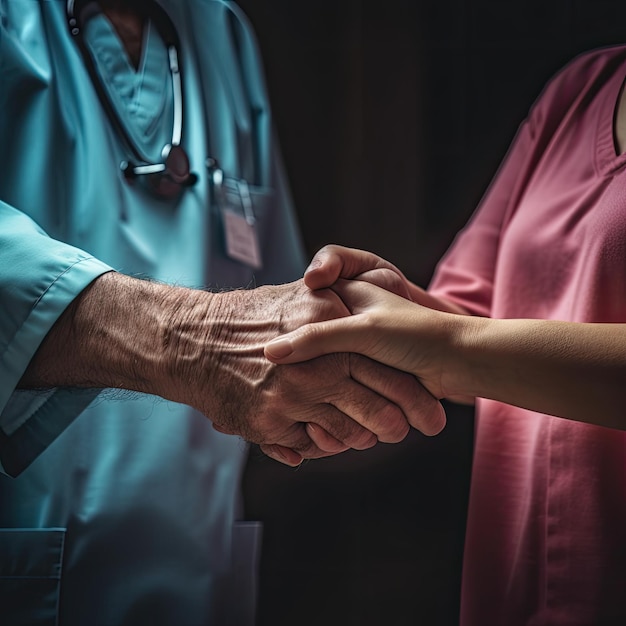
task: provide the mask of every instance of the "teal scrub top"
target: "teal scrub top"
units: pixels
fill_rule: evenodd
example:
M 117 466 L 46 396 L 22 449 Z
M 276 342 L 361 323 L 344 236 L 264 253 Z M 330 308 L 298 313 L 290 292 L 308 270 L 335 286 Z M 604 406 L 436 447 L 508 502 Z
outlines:
M 255 40 L 246 19 L 234 3 L 220 0 L 161 1 L 180 37 L 184 98 L 182 142 L 199 182 L 172 199 L 157 198 L 142 182 L 126 183 L 118 164 L 132 156 L 105 112 L 67 25 L 64 0 L 0 0 L 0 371 L 0 624 L 115 625 L 245 625 L 253 623 L 260 524 L 241 521 L 240 480 L 248 448 L 242 440 L 215 432 L 208 419 L 187 407 L 150 396 L 111 390 L 101 392 L 58 389 L 30 392 L 15 387 L 45 334 L 72 299 L 97 276 L 111 269 L 180 285 L 220 289 L 290 281 L 300 276 L 305 265 L 303 252 L 276 143 Z M 164 42 L 152 22 L 145 30 L 143 55 L 137 72 L 130 66 L 118 37 L 104 16 L 98 14 L 85 27 L 85 43 L 96 59 L 96 71 L 129 135 L 147 157 L 158 160 L 161 147 L 171 140 L 173 107 L 172 85 Z M 248 181 L 264 267 L 255 270 L 227 256 L 221 212 L 212 197 L 205 160 L 216 157 L 229 181 Z

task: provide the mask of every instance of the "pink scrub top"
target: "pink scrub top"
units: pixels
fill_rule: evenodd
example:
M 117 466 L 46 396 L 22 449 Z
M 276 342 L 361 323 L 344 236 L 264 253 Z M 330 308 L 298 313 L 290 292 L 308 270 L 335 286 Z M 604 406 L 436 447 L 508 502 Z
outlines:
M 479 208 L 438 267 L 429 291 L 461 305 L 474 314 L 496 318 L 529 318 L 626 324 L 626 156 L 616 153 L 613 128 L 616 108 L 626 73 L 626 46 L 597 50 L 577 58 L 550 82 L 524 122 L 505 160 Z M 626 433 L 536 413 L 481 398 L 477 402 L 476 436 L 462 584 L 461 622 L 462 626 L 568 625 L 626 624 Z

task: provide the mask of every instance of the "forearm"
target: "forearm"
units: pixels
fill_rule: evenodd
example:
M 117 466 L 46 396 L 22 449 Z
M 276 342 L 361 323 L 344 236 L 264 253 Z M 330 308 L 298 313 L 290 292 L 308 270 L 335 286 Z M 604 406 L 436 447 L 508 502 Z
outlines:
M 460 332 L 455 332 L 455 345 L 450 352 L 449 369 L 450 376 L 443 372 L 443 386 L 450 385 L 458 393 L 497 400 L 540 412 L 615 428 L 626 429 L 626 324 L 591 324 L 538 320 L 496 320 L 481 318 L 458 318 Z
M 266 347 L 266 356 L 276 363 L 294 363 L 314 358 L 322 354 L 356 352 L 415 375 L 435 398 L 461 399 L 482 397 L 557 416 L 626 430 L 626 324 L 594 324 L 539 320 L 500 320 L 439 311 L 416 304 L 369 283 L 352 280 L 340 280 L 333 287 L 352 312 L 351 317 L 308 325 L 277 339 Z
M 175 316 L 184 316 L 185 311 L 193 308 L 189 290 L 136 279 L 114 272 L 110 272 L 99 277 L 77 297 L 61 316 L 45 338 L 19 383 L 21 388 L 46 388 L 59 386 L 105 388 L 119 388 L 164 395 L 163 391 L 169 387 L 167 380 L 172 368 L 172 353 L 176 351 L 176 337 L 172 331 L 180 325 L 173 325 Z M 194 292 L 194 302 L 199 298 L 210 298 L 210 294 Z
M 464 342 L 463 359 L 453 358 L 451 363 L 464 366 L 454 393 L 446 394 L 448 398 L 459 402 L 470 403 L 472 398 L 485 397 L 545 413 L 626 430 L 626 325 L 608 324 L 587 324 L 541 320 L 496 320 L 476 317 L 471 320 L 462 320 Z M 435 310 L 465 316 L 469 313 L 456 304 L 435 296 L 409 282 L 409 291 L 413 301 Z
M 238 424 L 239 415 L 251 413 L 255 400 L 254 387 L 272 375 L 262 357 L 263 333 L 256 334 L 261 326 L 250 319 L 255 317 L 255 301 L 248 292 L 241 290 L 217 293 L 172 286 L 134 278 L 115 272 L 110 272 L 98 278 L 75 299 L 55 323 L 31 361 L 19 384 L 21 388 L 73 387 L 82 388 L 117 388 L 151 394 L 192 406 L 231 431 L 248 436 L 247 424 Z

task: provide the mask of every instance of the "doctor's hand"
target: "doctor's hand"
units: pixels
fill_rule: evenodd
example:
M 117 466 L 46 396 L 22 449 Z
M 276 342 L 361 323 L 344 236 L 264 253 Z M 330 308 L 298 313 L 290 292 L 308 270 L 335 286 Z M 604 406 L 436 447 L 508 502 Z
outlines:
M 349 448 L 364 449 L 378 442 L 398 442 L 406 436 L 410 423 L 429 435 L 439 431 L 445 418 L 440 404 L 410 375 L 355 354 L 328 355 L 302 364 L 276 365 L 264 358 L 263 347 L 275 336 L 313 322 L 345 316 L 350 312 L 332 290 L 311 291 L 300 281 L 286 285 L 216 293 L 157 284 L 111 272 L 98 278 L 66 309 L 47 336 L 20 383 L 24 387 L 115 387 L 150 393 L 193 406 L 208 416 L 219 431 L 239 435 L 259 445 L 270 457 L 295 466 L 304 458 L 327 456 Z

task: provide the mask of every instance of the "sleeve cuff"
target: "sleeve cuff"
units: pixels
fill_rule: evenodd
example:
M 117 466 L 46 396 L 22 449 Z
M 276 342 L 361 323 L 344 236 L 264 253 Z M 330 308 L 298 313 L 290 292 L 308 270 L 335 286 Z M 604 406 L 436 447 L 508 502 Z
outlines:
M 18 383 L 42 340 L 64 310 L 80 292 L 99 276 L 113 269 L 93 257 L 80 255 L 56 276 L 37 300 L 0 357 L 3 379 L 0 389 L 0 471 L 12 475 L 18 474 L 52 442 L 98 394 L 98 390 L 53 389 L 45 391 L 37 390 L 16 390 Z

